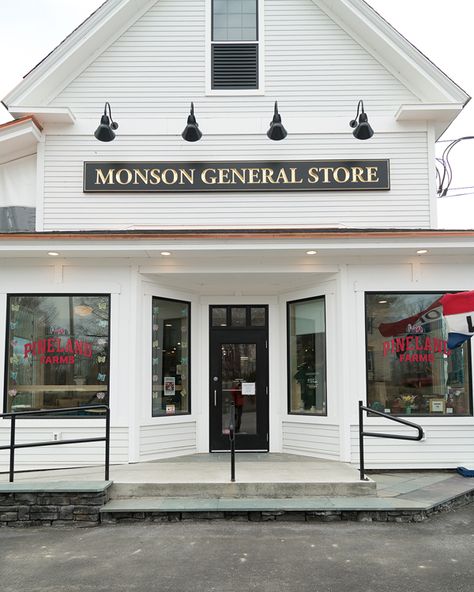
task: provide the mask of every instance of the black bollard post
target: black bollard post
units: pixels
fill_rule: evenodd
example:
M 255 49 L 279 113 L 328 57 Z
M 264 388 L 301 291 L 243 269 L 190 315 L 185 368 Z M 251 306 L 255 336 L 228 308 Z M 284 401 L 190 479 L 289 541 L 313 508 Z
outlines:
M 230 446 L 231 458 L 231 482 L 235 482 L 235 405 L 233 401 L 230 408 L 229 431 Z

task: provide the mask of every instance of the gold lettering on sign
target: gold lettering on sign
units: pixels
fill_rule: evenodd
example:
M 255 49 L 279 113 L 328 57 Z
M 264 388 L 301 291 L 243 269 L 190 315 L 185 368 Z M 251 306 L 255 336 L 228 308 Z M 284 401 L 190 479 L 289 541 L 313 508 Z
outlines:
M 192 186 L 194 182 L 194 177 L 195 169 L 190 169 L 188 173 L 188 171 L 184 169 L 180 169 L 180 183 L 178 184 L 182 185 L 185 184 L 184 179 L 186 179 Z
M 323 175 L 323 183 L 328 184 L 330 183 L 329 174 L 329 173 L 334 171 L 334 168 L 332 167 L 323 167 L 318 170 L 322 171 Z
M 132 183 L 133 176 L 131 171 L 128 169 L 121 169 L 117 171 L 116 176 L 116 181 L 121 185 L 127 185 Z M 123 174 L 125 174 L 125 180 L 123 180 Z
M 260 169 L 256 168 L 249 168 L 245 170 L 247 170 L 249 174 L 248 181 L 249 184 L 256 184 L 260 183 L 259 175 L 260 171 Z
M 373 189 L 370 185 L 385 185 L 386 168 L 384 164 L 379 165 L 377 161 L 317 161 L 305 162 L 269 163 L 246 162 L 230 163 L 206 163 L 189 169 L 194 163 L 155 163 L 151 162 L 123 163 L 110 163 L 120 168 L 108 168 L 105 163 L 90 163 L 90 169 L 85 169 L 85 191 L 93 191 L 91 184 L 95 182 L 96 191 L 107 190 L 104 186 L 112 187 L 118 191 L 134 190 L 136 186 L 143 190 L 155 191 L 190 190 L 204 190 L 217 189 L 232 185 L 234 190 L 268 190 L 277 185 L 283 186 L 287 189 L 311 189 L 323 191 L 334 189 Z M 147 168 L 161 166 L 169 168 Z
M 107 175 L 104 175 L 103 171 L 100 169 L 96 169 L 96 179 L 95 184 L 97 185 L 104 184 L 108 184 L 112 185 L 114 184 L 114 180 L 113 179 L 115 170 L 114 169 L 110 169 L 107 171 Z
M 144 169 L 143 173 L 140 169 L 135 169 L 133 170 L 134 174 L 134 180 L 133 184 L 136 185 L 140 184 L 139 178 L 144 184 L 148 184 L 148 177 L 149 169 Z
M 173 185 L 177 183 L 178 179 L 178 174 L 176 170 L 172 169 L 165 169 L 162 173 L 162 182 L 166 185 Z M 169 178 L 171 174 L 171 181 Z
M 319 174 L 318 175 L 319 170 L 317 167 L 313 167 L 309 169 L 308 174 L 309 175 L 308 180 L 309 183 L 312 184 L 318 183 L 320 179 Z
M 245 174 L 240 170 L 236 168 L 232 168 L 231 170 L 232 178 L 232 184 L 236 184 L 236 178 L 243 184 L 245 184 L 246 178 L 245 179 Z
M 150 170 L 150 176 L 150 182 L 149 180 L 150 185 L 157 185 L 161 182 L 160 175 L 160 170 L 155 168 Z
M 230 184 L 233 182 L 232 181 L 229 177 L 230 173 L 229 169 L 219 169 L 218 172 L 218 183 L 221 184 Z
M 202 171 L 201 178 L 204 184 L 216 184 L 217 181 L 215 176 L 208 176 L 211 174 L 215 175 L 216 173 L 216 169 L 211 168 L 207 168 Z
M 262 174 L 262 183 L 265 184 L 275 184 L 276 182 L 273 177 L 274 173 L 273 169 L 269 168 L 262 168 L 261 172 Z
M 296 184 L 302 184 L 303 182 L 303 180 L 302 179 L 298 180 L 297 177 L 297 169 L 295 168 L 290 168 L 290 173 L 291 173 L 290 177 L 291 179 L 291 183 Z
M 277 183 L 289 184 L 290 182 L 287 174 L 284 168 L 281 168 L 276 180 Z
M 347 168 L 343 167 L 339 167 L 335 169 L 334 170 L 334 179 L 336 183 L 346 183 L 349 181 L 350 177 L 350 172 Z M 343 178 L 341 179 L 340 175 L 341 171 L 343 174 Z
M 360 183 L 364 183 L 364 177 L 363 179 L 364 169 L 361 167 L 355 166 L 357 167 L 352 167 L 352 182 L 355 183 L 359 182 Z
M 369 166 L 371 167 L 367 167 L 367 182 L 370 183 L 374 183 L 379 182 L 378 173 L 378 167 L 374 166 Z

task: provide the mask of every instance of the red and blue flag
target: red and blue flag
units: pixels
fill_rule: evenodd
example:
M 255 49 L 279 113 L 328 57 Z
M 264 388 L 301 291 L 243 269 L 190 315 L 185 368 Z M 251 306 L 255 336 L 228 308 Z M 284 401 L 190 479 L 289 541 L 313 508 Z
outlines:
M 415 332 L 417 326 L 426 330 L 430 326 L 434 327 L 437 321 L 443 318 L 448 332 L 448 339 L 447 343 L 448 349 L 454 349 L 460 346 L 474 335 L 474 291 L 468 291 L 450 294 L 445 294 L 434 302 L 427 308 L 419 313 L 392 323 L 382 323 L 379 327 L 379 331 L 383 336 L 388 337 Z

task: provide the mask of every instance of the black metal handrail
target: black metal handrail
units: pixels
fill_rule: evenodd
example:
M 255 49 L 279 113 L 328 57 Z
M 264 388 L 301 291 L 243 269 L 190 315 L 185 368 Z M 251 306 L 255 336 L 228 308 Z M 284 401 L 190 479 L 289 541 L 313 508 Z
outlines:
M 25 448 L 45 446 L 105 441 L 105 481 L 109 480 L 110 452 L 110 408 L 106 405 L 90 405 L 86 406 L 57 409 L 38 410 L 6 413 L 0 414 L 0 418 L 11 418 L 10 433 L 10 444 L 5 446 L 0 446 L 0 450 L 10 450 L 9 477 L 9 482 L 14 482 L 14 476 L 15 450 L 21 448 Z M 105 412 L 105 437 L 58 440 L 21 444 L 16 444 L 16 419 L 25 419 L 41 415 L 47 415 L 61 413 L 103 409 Z
M 419 425 L 401 418 L 363 406 L 363 402 L 359 400 L 359 445 L 360 467 L 360 480 L 367 480 L 364 474 L 365 470 L 364 455 L 364 436 L 385 438 L 390 439 L 394 439 L 416 441 L 421 441 L 424 437 L 423 429 Z M 377 415 L 398 423 L 414 428 L 418 431 L 418 435 L 414 436 L 395 434 L 390 434 L 375 432 L 365 432 L 363 428 L 363 412 L 364 410 L 369 413 Z
M 230 450 L 231 454 L 231 482 L 235 482 L 235 405 L 233 401 L 230 408 L 229 429 Z

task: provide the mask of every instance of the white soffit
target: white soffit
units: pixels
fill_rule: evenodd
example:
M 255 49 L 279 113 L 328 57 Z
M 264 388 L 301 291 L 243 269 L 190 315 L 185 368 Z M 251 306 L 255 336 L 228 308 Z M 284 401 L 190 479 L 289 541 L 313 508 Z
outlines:
M 316 4 L 338 23 L 377 59 L 396 77 L 424 103 L 452 103 L 465 105 L 470 99 L 469 95 L 443 72 L 420 51 L 404 37 L 363 0 L 311 0 Z
M 76 120 L 75 116 L 69 108 L 65 107 L 64 108 L 58 107 L 26 107 L 12 106 L 8 109 L 10 113 L 15 119 L 30 115 L 34 115 L 36 120 L 42 125 L 51 123 L 66 124 L 73 124 Z
M 36 153 L 38 143 L 42 138 L 42 131 L 30 117 L 22 121 L 9 122 L 0 127 L 0 164 L 1 164 Z
M 401 105 L 395 116 L 396 121 L 416 121 L 423 120 L 433 122 L 436 134 L 436 138 L 440 137 L 446 129 L 463 109 L 463 104 L 416 104 L 414 105 Z

